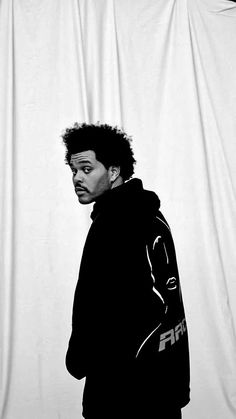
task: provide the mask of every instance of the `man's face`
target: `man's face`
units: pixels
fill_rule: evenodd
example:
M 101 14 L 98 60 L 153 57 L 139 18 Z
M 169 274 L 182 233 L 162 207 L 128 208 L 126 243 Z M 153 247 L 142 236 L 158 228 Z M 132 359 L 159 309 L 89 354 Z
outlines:
M 75 191 L 81 204 L 88 204 L 94 201 L 105 192 L 111 188 L 111 178 L 109 169 L 107 170 L 103 164 L 96 159 L 95 151 L 89 150 L 75 154 L 71 154 L 70 165 L 73 175 L 73 182 L 75 189 Z

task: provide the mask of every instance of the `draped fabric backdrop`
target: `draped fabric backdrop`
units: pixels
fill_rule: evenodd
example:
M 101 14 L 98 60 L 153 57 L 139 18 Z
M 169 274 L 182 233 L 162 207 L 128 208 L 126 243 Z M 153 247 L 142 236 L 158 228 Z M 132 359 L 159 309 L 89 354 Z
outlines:
M 121 126 L 133 137 L 133 146 L 137 161 L 136 176 L 142 178 L 146 188 L 155 190 L 161 199 L 163 212 L 170 223 L 175 241 L 189 330 L 191 358 L 191 403 L 182 411 L 185 419 L 236 419 L 236 304 L 235 256 L 236 242 L 236 202 L 235 198 L 236 176 L 236 76 L 236 3 L 227 0 L 3 0 L 0 4 L 0 40 L 1 62 L 0 70 L 1 166 L 0 170 L 1 196 L 1 291 L 0 295 L 1 367 L 1 419 L 81 419 L 81 399 L 84 382 L 73 379 L 65 370 L 64 359 L 70 332 L 72 302 L 83 245 L 90 222 L 91 206 L 80 206 L 74 193 L 69 169 L 64 164 L 64 150 L 60 136 L 64 128 L 78 121 L 95 122 L 99 121 Z

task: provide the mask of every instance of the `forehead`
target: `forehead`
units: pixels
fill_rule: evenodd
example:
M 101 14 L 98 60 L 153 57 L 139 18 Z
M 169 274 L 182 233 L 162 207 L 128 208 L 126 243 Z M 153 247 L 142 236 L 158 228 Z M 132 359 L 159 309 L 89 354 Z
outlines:
M 97 162 L 95 152 L 92 150 L 86 150 L 88 151 L 79 152 L 81 153 L 72 154 L 70 160 L 70 165 L 76 165 L 84 163 L 90 163 L 94 164 Z

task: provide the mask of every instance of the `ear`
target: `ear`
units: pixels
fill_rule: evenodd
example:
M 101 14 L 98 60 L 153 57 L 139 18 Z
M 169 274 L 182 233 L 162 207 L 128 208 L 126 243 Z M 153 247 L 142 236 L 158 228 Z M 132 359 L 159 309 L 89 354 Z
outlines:
M 109 169 L 108 168 L 111 183 L 114 183 L 119 176 L 120 174 L 120 167 L 118 166 L 110 166 Z

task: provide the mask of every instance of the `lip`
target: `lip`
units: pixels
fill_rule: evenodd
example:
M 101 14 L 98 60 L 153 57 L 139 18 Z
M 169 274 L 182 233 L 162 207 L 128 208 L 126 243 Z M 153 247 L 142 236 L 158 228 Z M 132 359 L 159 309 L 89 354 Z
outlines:
M 87 190 L 86 189 L 81 187 L 77 187 L 76 189 L 75 187 L 75 192 L 77 193 L 86 192 Z

